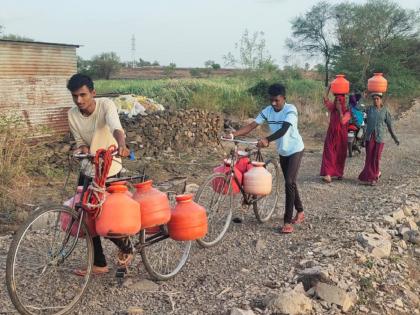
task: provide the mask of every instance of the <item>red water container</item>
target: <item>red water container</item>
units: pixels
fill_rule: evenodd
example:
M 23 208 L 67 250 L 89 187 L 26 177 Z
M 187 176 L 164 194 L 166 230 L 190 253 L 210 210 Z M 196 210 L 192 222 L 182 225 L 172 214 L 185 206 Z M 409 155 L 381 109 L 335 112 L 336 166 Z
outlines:
M 229 187 L 222 178 L 215 178 L 212 183 L 213 189 L 214 191 L 219 193 L 226 194 L 228 193 Z M 225 159 L 223 164 L 213 169 L 214 174 L 215 173 L 222 173 L 230 176 L 230 160 Z M 240 192 L 240 189 L 238 183 L 234 180 L 236 179 L 232 178 L 231 183 L 232 189 L 231 193 L 236 194 Z M 242 185 L 242 180 L 243 176 L 241 171 L 235 166 L 234 169 L 234 173 L 240 185 Z
M 171 211 L 169 201 L 167 195 L 157 189 L 152 187 L 153 181 L 148 179 L 148 181 L 140 183 L 134 185 L 136 190 L 132 198 L 140 204 L 141 212 L 142 229 L 149 228 L 165 224 L 170 220 L 171 215 Z
M 337 74 L 335 79 L 331 82 L 331 90 L 333 94 L 348 94 L 350 90 L 350 85 L 349 81 L 345 79 L 345 75 L 341 74 Z
M 63 203 L 63 205 L 68 207 L 74 209 L 76 204 L 81 201 L 81 195 L 83 190 L 83 186 L 78 186 L 75 196 L 74 196 Z M 88 228 L 89 233 L 92 237 L 97 235 L 95 228 L 95 222 L 86 212 L 84 215 L 84 220 Z M 72 218 L 69 214 L 62 212 L 60 215 L 60 225 L 62 230 L 65 231 L 67 230 L 68 226 L 71 222 Z M 78 226 L 80 221 L 76 220 L 78 221 L 73 221 L 71 228 L 70 233 L 74 238 L 77 234 Z M 78 237 L 85 237 L 83 230 L 80 229 Z
M 383 93 L 387 91 L 387 80 L 383 77 L 383 73 L 374 73 L 374 76 L 369 79 L 368 82 L 368 91 L 371 93 Z
M 110 183 L 110 186 L 120 185 L 124 185 L 127 186 L 127 181 L 116 181 L 118 182 L 114 182 Z M 127 190 L 127 193 L 126 191 L 127 196 L 132 197 L 133 197 L 133 193 L 131 191 Z
M 207 233 L 208 229 L 208 225 L 206 211 L 203 207 L 194 202 L 192 194 L 177 195 L 176 198 L 177 204 L 172 211 L 171 218 L 168 224 L 168 231 L 171 238 L 178 241 L 182 241 L 195 240 L 204 237 Z
M 250 163 L 250 159 L 247 157 L 240 157 L 236 163 L 235 166 L 242 174 L 242 175 L 247 171 L 251 164 L 251 166 L 253 165 Z
M 127 187 L 123 185 L 115 185 L 108 188 L 109 195 L 107 197 L 102 207 L 102 209 L 99 215 L 96 219 L 96 230 L 99 235 L 107 237 L 122 237 L 134 235 L 140 231 L 141 225 L 141 216 L 139 203 L 126 195 Z

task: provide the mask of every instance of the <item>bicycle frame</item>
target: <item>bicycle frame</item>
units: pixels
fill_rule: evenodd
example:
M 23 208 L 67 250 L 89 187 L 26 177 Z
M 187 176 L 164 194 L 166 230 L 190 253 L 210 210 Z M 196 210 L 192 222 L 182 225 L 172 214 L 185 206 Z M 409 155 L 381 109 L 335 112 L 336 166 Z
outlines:
M 241 193 L 244 200 L 244 204 L 249 205 L 253 204 L 253 202 L 257 201 L 263 198 L 265 196 L 257 196 L 246 193 L 243 188 L 243 184 L 241 184 L 239 180 L 235 174 L 234 169 L 236 163 L 239 159 L 237 158 L 238 154 L 238 144 L 242 143 L 247 144 L 255 144 L 252 142 L 237 140 L 232 140 L 234 143 L 234 148 L 230 149 L 229 157 L 231 161 L 230 165 L 229 176 L 231 179 L 228 184 L 231 185 L 231 181 L 234 180 L 240 190 Z M 263 161 L 263 156 L 262 156 L 260 148 L 257 147 L 250 150 L 248 156 L 255 154 L 257 161 Z M 246 156 L 242 157 L 243 158 Z

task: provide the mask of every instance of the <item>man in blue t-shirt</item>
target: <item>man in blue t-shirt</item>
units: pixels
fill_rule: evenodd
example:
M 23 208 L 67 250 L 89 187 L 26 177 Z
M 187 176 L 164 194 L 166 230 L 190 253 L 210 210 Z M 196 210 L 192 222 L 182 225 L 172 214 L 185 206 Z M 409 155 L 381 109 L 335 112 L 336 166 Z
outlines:
M 267 147 L 271 141 L 275 141 L 280 158 L 280 163 L 285 180 L 285 188 L 286 198 L 285 205 L 284 224 L 280 231 L 283 233 L 289 233 L 293 232 L 293 224 L 304 222 L 304 217 L 303 206 L 299 194 L 296 182 L 298 172 L 303 154 L 304 144 L 301 136 L 298 130 L 298 115 L 296 107 L 294 105 L 286 103 L 286 94 L 285 87 L 280 84 L 274 84 L 269 87 L 268 92 L 270 97 L 271 105 L 269 105 L 260 112 L 255 121 L 230 134 L 231 138 L 247 134 L 258 126 L 264 123 L 268 124 L 271 131 L 271 135 L 265 138 L 260 139 L 258 143 L 258 147 Z M 297 215 L 293 218 L 294 207 L 297 211 Z

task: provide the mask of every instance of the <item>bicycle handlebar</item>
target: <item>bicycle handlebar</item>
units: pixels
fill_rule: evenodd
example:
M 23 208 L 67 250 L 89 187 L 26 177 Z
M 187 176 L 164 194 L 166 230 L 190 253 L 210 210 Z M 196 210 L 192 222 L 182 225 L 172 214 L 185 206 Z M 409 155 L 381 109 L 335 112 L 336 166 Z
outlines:
M 87 153 L 88 154 L 75 153 L 77 154 L 73 154 L 73 157 L 77 159 L 92 158 L 96 157 L 95 156 L 95 154 Z M 118 151 L 114 151 L 112 154 L 112 156 L 116 156 L 118 155 Z
M 229 139 L 221 137 L 222 142 L 223 141 L 226 141 L 231 142 L 244 144 L 257 145 L 258 143 L 258 141 L 250 141 L 234 139 Z

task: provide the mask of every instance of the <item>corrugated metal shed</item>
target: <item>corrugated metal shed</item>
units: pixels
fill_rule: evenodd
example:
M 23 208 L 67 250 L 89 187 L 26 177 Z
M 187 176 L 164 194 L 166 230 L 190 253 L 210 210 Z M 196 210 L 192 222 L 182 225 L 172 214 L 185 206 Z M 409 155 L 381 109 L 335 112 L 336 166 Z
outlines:
M 0 112 L 15 113 L 21 115 L 28 127 L 39 126 L 46 126 L 55 134 L 68 132 L 67 111 L 73 104 L 71 96 L 65 85 L 70 76 L 77 72 L 77 64 L 76 49 L 79 45 L 73 45 L 52 43 L 0 40 Z

